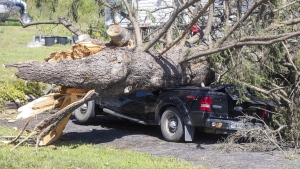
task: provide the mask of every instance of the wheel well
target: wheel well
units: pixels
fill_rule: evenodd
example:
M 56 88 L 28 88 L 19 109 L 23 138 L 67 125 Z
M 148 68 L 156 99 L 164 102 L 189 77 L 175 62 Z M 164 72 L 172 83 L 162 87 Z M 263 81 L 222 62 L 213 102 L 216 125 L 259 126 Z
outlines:
M 159 111 L 158 125 L 159 123 L 160 125 L 160 120 L 162 116 L 162 115 L 167 108 L 173 107 L 177 109 L 178 111 L 178 108 L 174 105 L 170 104 L 166 104 L 168 105 L 165 105 L 162 107 L 161 108 Z

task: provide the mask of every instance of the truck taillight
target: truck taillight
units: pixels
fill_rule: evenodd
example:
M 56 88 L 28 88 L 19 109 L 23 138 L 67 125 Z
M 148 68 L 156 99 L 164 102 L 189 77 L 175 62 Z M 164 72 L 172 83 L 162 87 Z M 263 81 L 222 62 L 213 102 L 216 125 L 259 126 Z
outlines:
M 210 96 L 206 96 L 202 98 L 200 102 L 200 110 L 203 111 L 207 112 L 211 111 L 212 103 L 212 97 Z
M 266 119 L 270 117 L 269 114 L 268 110 L 267 112 L 268 108 L 268 105 L 264 105 L 264 111 L 262 115 L 263 118 Z

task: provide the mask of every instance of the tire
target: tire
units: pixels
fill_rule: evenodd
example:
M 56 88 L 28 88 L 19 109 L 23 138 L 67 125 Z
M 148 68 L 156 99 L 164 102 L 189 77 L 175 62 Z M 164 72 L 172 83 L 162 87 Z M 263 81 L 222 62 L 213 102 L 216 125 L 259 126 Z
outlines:
M 79 124 L 91 124 L 94 120 L 96 116 L 95 111 L 95 101 L 93 100 L 91 101 L 87 102 L 89 103 L 84 103 L 84 104 L 74 111 L 74 115 L 76 119 Z
M 27 24 L 33 21 L 32 20 L 32 19 L 29 14 L 22 14 L 21 16 L 21 20 L 22 24 Z
M 171 108 L 166 109 L 163 114 L 161 118 L 161 123 L 160 125 L 162 134 L 164 138 L 168 141 L 175 142 L 182 141 L 184 134 L 182 119 L 179 111 L 174 107 L 169 107 Z

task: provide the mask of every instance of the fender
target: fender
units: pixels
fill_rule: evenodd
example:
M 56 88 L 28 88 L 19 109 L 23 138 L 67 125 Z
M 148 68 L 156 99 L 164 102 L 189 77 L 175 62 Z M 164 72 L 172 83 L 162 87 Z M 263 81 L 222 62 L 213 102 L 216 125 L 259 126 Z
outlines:
M 6 4 L 9 4 L 7 5 L 11 7 L 16 6 L 21 8 L 20 13 L 21 14 L 26 13 L 26 3 L 22 1 L 10 1 Z
M 155 110 L 155 119 L 157 124 L 160 124 L 160 119 L 161 115 L 166 108 L 169 107 L 176 107 L 179 111 L 183 119 L 183 120 L 184 125 L 188 125 L 190 126 L 192 124 L 189 116 L 188 111 L 185 105 L 182 101 L 182 100 L 177 97 L 168 97 L 170 98 L 161 99 L 157 105 L 156 109 Z

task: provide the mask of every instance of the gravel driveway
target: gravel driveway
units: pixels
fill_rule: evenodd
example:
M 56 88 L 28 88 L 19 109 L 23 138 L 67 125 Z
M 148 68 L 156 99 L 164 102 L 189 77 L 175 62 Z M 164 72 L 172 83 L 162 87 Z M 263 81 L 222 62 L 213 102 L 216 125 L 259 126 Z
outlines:
M 130 150 L 138 152 L 145 152 L 155 156 L 166 157 L 172 157 L 186 160 L 192 162 L 198 166 L 203 166 L 211 168 L 223 168 L 238 169 L 242 168 L 261 169 L 285 168 L 292 169 L 300 168 L 300 159 L 292 160 L 285 159 L 280 152 L 270 152 L 266 153 L 256 152 L 242 152 L 226 153 L 217 148 L 220 146 L 217 141 L 221 140 L 224 136 L 196 133 L 195 137 L 193 142 L 177 143 L 167 142 L 163 140 L 159 127 L 150 126 L 146 126 L 119 119 L 113 117 L 99 116 L 92 125 L 77 125 L 73 116 L 69 121 L 64 131 L 64 136 L 69 138 L 73 141 L 82 141 L 87 143 L 91 143 L 102 146 L 112 146 L 117 148 L 117 149 Z M 9 123 L 5 120 L 0 120 L 1 126 L 16 127 L 21 128 L 25 121 L 25 120 Z M 28 128 L 31 129 L 44 118 L 50 114 L 39 116 L 31 122 Z

